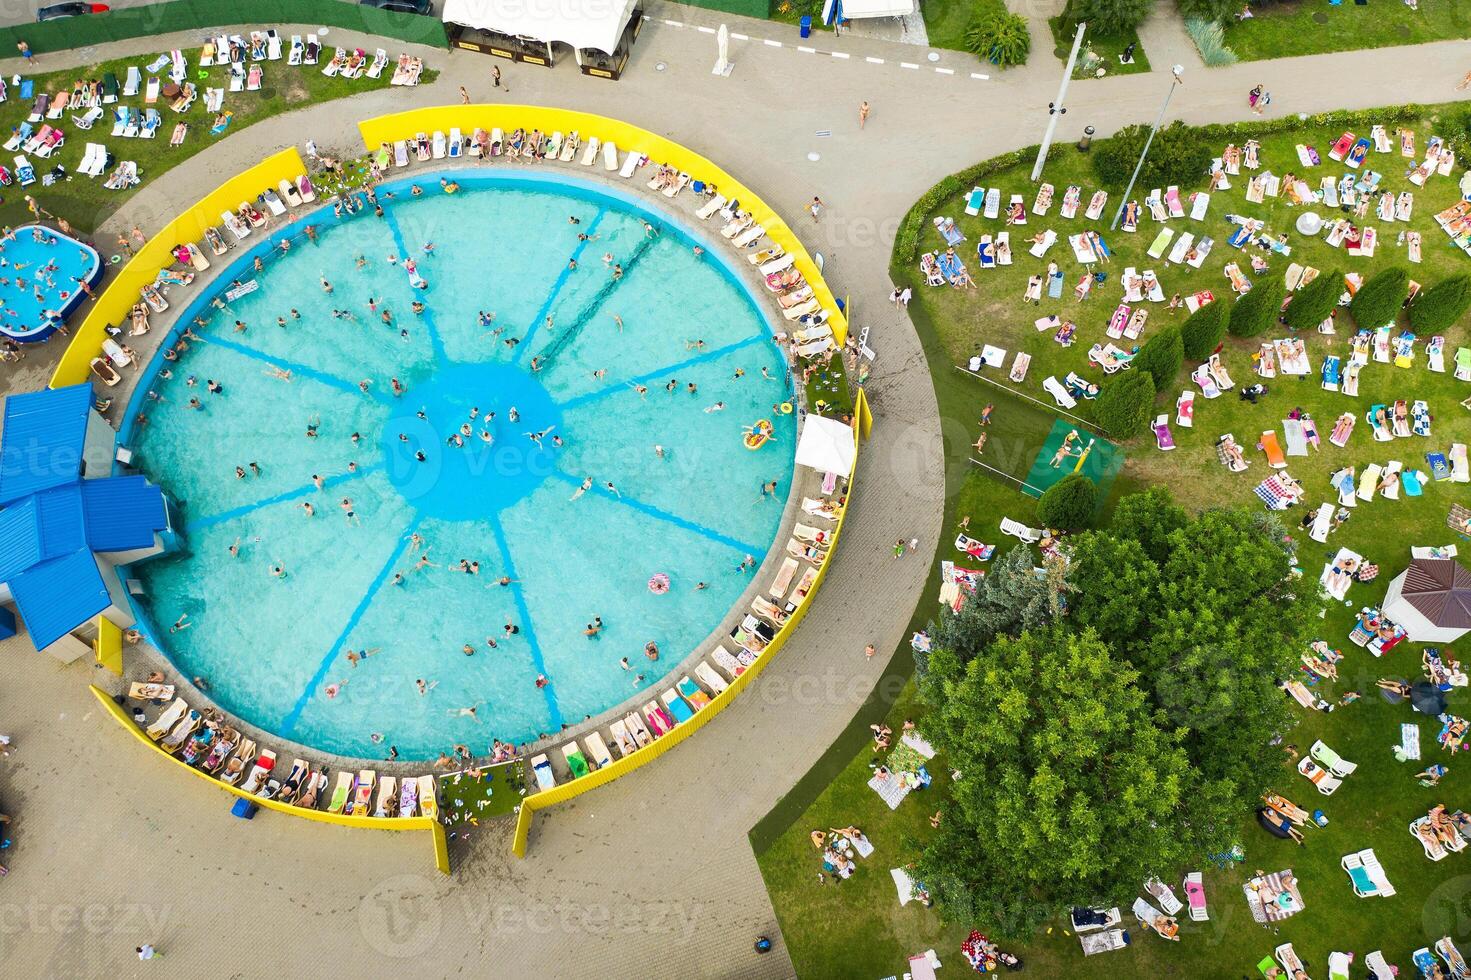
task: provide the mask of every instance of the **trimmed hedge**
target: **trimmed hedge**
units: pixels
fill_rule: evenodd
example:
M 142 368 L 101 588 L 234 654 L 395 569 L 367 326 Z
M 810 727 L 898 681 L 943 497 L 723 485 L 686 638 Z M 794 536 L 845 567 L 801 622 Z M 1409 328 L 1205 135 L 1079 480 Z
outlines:
M 1180 328 L 1172 323 L 1146 342 L 1131 362 L 1132 369 L 1149 373 L 1158 389 L 1163 390 L 1171 386 L 1184 363 L 1184 351 Z
M 1404 267 L 1392 266 L 1382 270 L 1368 279 L 1360 288 L 1349 304 L 1349 310 L 1360 328 L 1373 329 L 1395 322 L 1408 296 L 1409 288 L 1409 273 Z
M 1333 311 L 1343 291 L 1341 271 L 1335 269 L 1328 273 L 1320 275 L 1295 293 L 1283 316 L 1285 323 L 1293 330 L 1305 333 L 1315 330 Z
M 1142 432 L 1151 420 L 1156 394 L 1155 382 L 1147 371 L 1129 370 L 1104 384 L 1095 403 L 1095 416 L 1103 429 L 1115 438 L 1128 439 Z
M 1147 157 L 1139 172 L 1138 187 L 1162 187 L 1170 185 L 1187 185 L 1197 180 L 1208 171 L 1215 144 L 1199 140 L 1196 130 L 1178 121 L 1156 132 Z M 1097 146 L 1091 155 L 1094 173 L 1105 187 L 1121 191 L 1126 186 L 1149 136 L 1149 127 L 1140 124 L 1126 127 Z
M 1097 486 L 1083 474 L 1074 473 L 1067 476 L 1043 492 L 1037 504 L 1037 519 L 1046 527 L 1062 530 L 1076 530 L 1087 526 L 1091 523 L 1097 504 Z
M 1274 326 L 1278 319 L 1286 293 L 1285 284 L 1281 278 L 1273 276 L 1257 283 L 1254 288 L 1236 301 L 1232 307 L 1229 319 L 1229 332 L 1237 337 L 1249 338 L 1258 336 Z
M 1463 274 L 1449 277 L 1421 292 L 1409 311 L 1409 320 L 1412 328 L 1417 332 L 1431 334 L 1446 330 L 1457 322 L 1471 306 L 1471 276 Z
M 1228 311 L 1227 305 L 1221 301 L 1215 301 L 1199 308 L 1187 318 L 1180 329 L 1184 355 L 1194 361 L 1203 361 L 1220 345 L 1226 335 Z

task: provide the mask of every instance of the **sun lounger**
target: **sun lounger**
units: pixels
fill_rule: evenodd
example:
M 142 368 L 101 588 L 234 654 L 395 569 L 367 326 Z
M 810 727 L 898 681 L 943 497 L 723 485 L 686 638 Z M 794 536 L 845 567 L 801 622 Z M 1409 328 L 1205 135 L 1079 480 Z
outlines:
M 1174 916 L 1182 909 L 1183 905 L 1170 887 L 1159 879 L 1153 878 L 1146 882 L 1144 888 L 1146 892 L 1158 902 L 1161 910 L 1168 916 Z
M 1095 933 L 1078 937 L 1085 956 L 1097 954 L 1124 948 L 1129 945 L 1130 939 L 1126 930 L 1113 929 L 1105 932 Z
M 986 219 L 994 219 L 998 217 L 1000 204 L 1000 190 L 997 188 L 990 188 L 986 194 L 983 212 Z
M 1464 980 L 1471 975 L 1471 971 L 1450 936 L 1445 936 L 1434 944 L 1435 952 L 1445 961 L 1450 976 L 1456 980 Z
M 157 741 L 165 736 L 183 719 L 190 709 L 183 698 L 177 698 L 164 710 L 156 720 L 145 729 L 150 738 Z
M 1433 862 L 1437 862 L 1444 859 L 1448 853 L 1444 842 L 1434 836 L 1433 830 L 1427 830 L 1427 836 L 1422 836 L 1419 831 L 1423 828 L 1430 828 L 1430 821 L 1428 815 L 1417 818 L 1409 824 L 1409 834 L 1420 843 L 1427 858 Z
M 717 695 L 727 689 L 728 683 L 712 668 L 704 662 L 699 662 L 695 668 L 695 676 Z
M 1297 768 L 1300 774 L 1312 782 L 1322 795 L 1331 795 L 1341 784 L 1341 780 L 1333 776 L 1325 769 L 1319 766 L 1311 759 L 1304 756 L 1299 762 Z
M 1156 437 L 1157 448 L 1162 451 L 1169 451 L 1176 448 L 1169 426 L 1169 414 L 1160 414 L 1154 421 L 1152 429 Z
M 552 789 L 557 785 L 554 773 L 546 754 L 542 753 L 529 761 L 536 780 L 538 791 L 544 791 Z
M 1345 777 L 1351 774 L 1357 769 L 1357 765 L 1342 758 L 1322 741 L 1318 740 L 1310 747 L 1309 754 L 1313 759 L 1325 767 L 1336 776 Z
M 1188 873 L 1185 877 L 1183 887 L 1185 891 L 1189 908 L 1189 914 L 1192 921 L 1205 921 L 1209 919 L 1207 904 L 1203 883 L 1203 874 L 1197 871 Z
M 1383 898 L 1393 896 L 1395 892 L 1372 848 L 1347 855 L 1341 860 L 1341 867 L 1350 876 L 1355 894 L 1361 898 L 1379 897 Z
M 589 732 L 583 737 L 583 741 L 586 746 L 588 755 L 594 769 L 599 769 L 612 764 L 613 759 L 600 733 L 595 730 Z
M 340 771 L 333 792 L 327 811 L 334 813 L 344 813 L 351 798 L 355 784 L 355 779 L 352 773 L 347 771 Z
M 274 767 L 276 759 L 275 753 L 267 748 L 259 753 L 254 764 L 239 787 L 246 792 L 256 793 L 264 787 L 265 781 Z
M 576 740 L 563 746 L 561 750 L 573 780 L 586 775 L 591 771 L 586 758 Z
M 1043 382 L 1043 388 L 1051 395 L 1058 406 L 1069 409 L 1076 407 L 1077 402 L 1067 391 L 1054 375 Z
M 1331 523 L 1336 511 L 1332 503 L 1325 502 L 1320 505 L 1309 533 L 1310 538 L 1321 543 L 1326 543 L 1328 535 L 1331 529 Z
M 1103 909 L 1088 909 L 1075 907 L 1071 911 L 1070 919 L 1073 931 L 1080 935 L 1110 929 L 1120 924 L 1123 919 L 1119 908 Z
M 1095 221 L 1100 218 L 1107 203 L 1108 195 L 1105 191 L 1099 190 L 1092 195 L 1090 202 L 1085 212 L 1085 218 L 1091 221 Z
M 1001 533 L 1016 537 L 1024 543 L 1034 543 L 1040 540 L 1042 536 L 1042 532 L 1027 526 L 1009 518 L 1003 518 L 1000 523 Z

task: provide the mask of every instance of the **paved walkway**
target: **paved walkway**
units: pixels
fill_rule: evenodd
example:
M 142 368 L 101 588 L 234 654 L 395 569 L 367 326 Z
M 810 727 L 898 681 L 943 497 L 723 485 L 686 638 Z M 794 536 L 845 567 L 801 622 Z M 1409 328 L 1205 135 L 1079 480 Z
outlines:
M 151 941 L 167 954 L 153 974 L 268 976 L 285 969 L 561 977 L 786 977 L 792 973 L 745 833 L 822 753 L 864 699 L 883 665 L 863 658 L 862 645 L 897 646 L 935 551 L 943 496 L 940 426 L 925 361 L 913 329 L 888 303 L 887 257 L 899 217 L 922 191 L 949 171 L 1039 138 L 1061 66 L 1039 56 L 1025 72 L 975 80 L 975 61 L 947 52 L 936 66 L 903 67 L 907 49 L 859 38 L 821 39 L 850 58 L 798 50 L 795 29 L 670 6 L 650 11 L 688 26 L 649 25 L 620 84 L 583 78 L 571 69 L 503 68 L 515 101 L 564 104 L 624 118 L 687 143 L 744 176 L 824 254 L 835 291 L 849 293 L 879 355 L 870 389 L 878 417 L 839 556 L 813 612 L 756 686 L 697 737 L 639 773 L 539 817 L 526 861 L 510 858 L 506 826 L 482 828 L 456 855 L 456 877 L 444 880 L 430 871 L 429 844 L 419 837 L 340 831 L 264 812 L 249 824 L 230 818 L 226 796 L 165 766 L 111 728 L 85 692 L 93 667 L 59 668 L 14 640 L 0 646 L 11 670 L 0 692 L 0 718 L 19 749 L 0 765 L 0 793 L 15 821 L 0 922 L 0 954 L 17 976 L 143 976 L 132 947 Z M 1189 121 L 1244 117 L 1246 89 L 1265 78 L 1277 113 L 1453 98 L 1471 47 L 1453 42 L 1190 73 L 1171 110 Z M 243 130 L 180 166 L 110 225 L 153 228 L 219 179 L 295 138 L 351 146 L 354 119 L 396 106 L 453 102 L 457 85 L 490 99 L 489 59 L 468 52 L 432 59 L 445 73 L 435 86 L 355 97 Z M 1092 123 L 1101 133 L 1154 115 L 1167 83 L 1159 73 L 1074 83 L 1062 141 Z M 715 42 L 695 29 L 723 22 L 738 32 L 782 43 L 733 42 L 731 78 L 712 77 Z M 888 547 L 899 535 L 920 537 L 920 550 L 897 562 Z M 820 226 L 798 217 L 814 193 L 830 204 Z M 778 938 L 777 951 L 758 958 L 749 947 L 758 932 Z M 856 107 L 865 98 L 875 107 L 866 131 L 857 130 Z M 1346 86 L 1344 78 L 1374 78 L 1375 85 Z

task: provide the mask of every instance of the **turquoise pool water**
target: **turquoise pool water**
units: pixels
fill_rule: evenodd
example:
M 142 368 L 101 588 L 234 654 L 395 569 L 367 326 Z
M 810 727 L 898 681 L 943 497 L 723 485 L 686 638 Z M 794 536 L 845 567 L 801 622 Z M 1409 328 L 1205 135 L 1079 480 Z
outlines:
M 483 754 L 493 738 L 523 742 L 602 712 L 655 683 L 707 636 L 750 583 L 739 563 L 770 548 L 789 486 L 795 442 L 794 416 L 773 411 L 790 393 L 781 354 L 752 298 L 722 263 L 730 247 L 701 239 L 603 188 L 545 176 L 454 174 L 464 189 L 446 196 L 435 177 L 420 177 L 421 197 L 403 180 L 379 190 L 387 215 L 317 219 L 317 242 L 299 238 L 284 258 L 265 241 L 241 243 L 267 255 L 258 274 L 247 252 L 219 282 L 258 280 L 260 288 L 219 308 L 200 295 L 180 321 L 207 320 L 177 362 L 157 361 L 133 408 L 147 423 L 124 433 L 141 468 L 182 504 L 188 544 L 184 553 L 136 565 L 150 634 L 187 677 L 202 676 L 223 708 L 265 729 L 327 751 L 370 757 L 430 758 L 460 742 Z M 770 418 L 775 439 L 754 452 L 743 445 L 744 426 Z M 402 266 L 411 255 L 429 288 L 414 289 Z M 670 581 L 663 595 L 648 587 L 656 573 Z M 461 560 L 478 564 L 478 575 L 456 570 Z M 643 654 L 650 640 L 659 646 L 657 663 Z M 372 652 L 354 666 L 347 652 Z M 583 633 L 600 616 L 600 634 Z

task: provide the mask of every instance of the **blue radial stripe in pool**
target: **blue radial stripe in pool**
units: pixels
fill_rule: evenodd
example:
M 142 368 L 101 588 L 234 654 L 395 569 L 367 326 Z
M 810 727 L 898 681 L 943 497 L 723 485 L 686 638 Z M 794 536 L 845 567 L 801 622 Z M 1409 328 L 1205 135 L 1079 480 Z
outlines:
M 305 497 L 319 491 L 313 482 L 259 500 L 225 511 L 191 520 L 185 526 L 186 533 L 238 518 L 268 506 Z M 352 472 L 336 475 L 323 481 L 323 489 L 333 489 L 349 481 L 357 479 L 382 469 L 383 463 L 375 463 Z
M 290 737 L 303 711 L 325 679 L 335 659 L 340 655 L 346 640 L 364 614 L 378 592 L 389 578 L 398 559 L 416 531 L 422 518 L 417 516 L 404 531 L 397 546 L 369 585 L 331 647 L 322 658 L 318 667 L 281 724 L 280 734 L 284 737 Z
M 761 547 L 744 542 L 711 528 L 703 526 L 627 496 L 620 491 L 616 492 L 595 481 L 588 492 L 637 511 L 649 517 L 696 533 L 736 550 L 753 555 L 765 551 Z M 554 476 L 579 488 L 583 480 L 561 471 L 556 471 Z
M 446 356 L 443 342 L 437 330 L 426 287 L 419 299 L 427 307 L 419 317 L 426 326 L 436 360 L 443 362 Z M 385 209 L 386 222 L 400 255 L 400 261 L 411 259 L 417 261 L 426 253 L 411 251 L 405 242 L 404 237 L 395 217 L 396 205 Z M 424 277 L 426 284 L 428 279 Z
M 526 602 L 521 584 L 515 580 L 517 576 L 513 559 L 502 525 L 498 519 L 492 519 L 492 526 L 496 545 L 502 560 L 504 574 L 514 580 L 510 586 L 521 621 L 517 623 L 528 644 L 533 663 L 539 675 L 546 676 L 545 660 L 538 641 L 530 610 Z M 554 682 L 548 677 L 541 690 L 547 705 L 551 726 L 550 731 L 557 731 L 563 723 L 561 711 L 556 698 Z
M 356 383 L 330 375 L 304 364 L 263 352 L 245 344 L 237 343 L 213 334 L 208 337 L 207 342 L 219 347 L 291 372 L 293 375 L 312 380 L 324 385 L 352 394 L 362 394 Z M 384 394 L 370 389 L 367 395 L 385 403 L 389 397 Z
M 769 338 L 761 335 L 755 335 L 685 359 L 568 400 L 563 403 L 563 409 L 578 407 L 619 392 L 626 392 L 634 385 L 648 385 L 694 366 L 721 358 L 733 352 L 754 345 Z
M 532 339 L 545 321 L 548 313 L 553 307 L 574 270 L 574 263 L 579 259 L 590 239 L 578 239 L 567 264 L 563 266 L 536 315 L 527 326 L 525 334 L 514 353 L 512 361 L 517 362 L 530 346 Z M 600 208 L 587 227 L 586 235 L 594 235 L 606 212 L 606 208 Z

